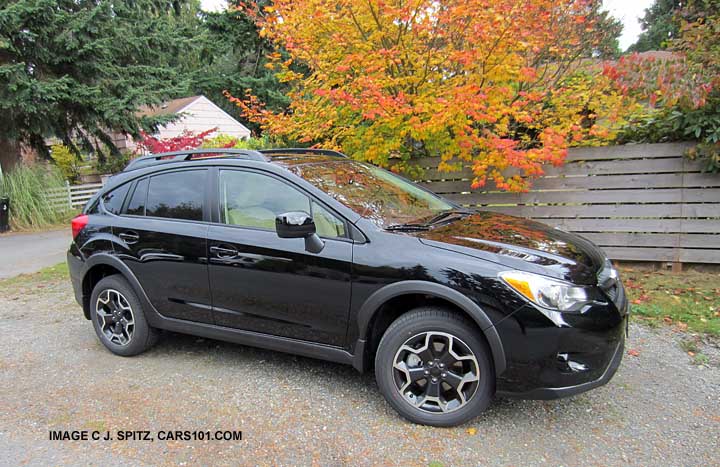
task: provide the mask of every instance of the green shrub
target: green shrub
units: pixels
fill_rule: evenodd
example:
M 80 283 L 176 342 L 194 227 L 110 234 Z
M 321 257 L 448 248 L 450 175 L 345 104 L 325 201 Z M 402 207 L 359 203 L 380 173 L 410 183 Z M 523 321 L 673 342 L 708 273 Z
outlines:
M 15 229 L 37 229 L 60 223 L 67 220 L 72 214 L 66 205 L 53 206 L 49 196 L 51 191 L 64 189 L 65 183 L 62 173 L 55 167 L 42 164 L 36 164 L 31 166 L 18 166 L 12 172 L 4 174 L 2 181 L 2 191 L 10 200 L 10 218 L 11 226 Z
M 276 142 L 272 141 L 268 136 L 264 136 L 257 138 L 241 139 L 224 134 L 220 134 L 212 138 L 205 140 L 201 146 L 201 148 L 224 148 L 247 149 L 255 150 L 262 149 L 270 149 L 278 146 Z
M 132 157 L 132 153 L 127 152 L 119 154 L 109 154 L 102 161 L 98 158 L 95 162 L 95 168 L 99 174 L 115 174 L 121 172 L 130 161 Z
M 716 91 L 710 97 L 705 105 L 696 109 L 684 109 L 678 106 L 638 116 L 630 121 L 617 138 L 617 142 L 621 144 L 630 143 L 658 143 L 695 140 L 699 143 L 687 152 L 686 156 L 691 159 L 697 159 L 701 161 L 705 172 L 720 173 L 720 92 Z
M 80 175 L 79 161 L 76 155 L 67 146 L 60 144 L 55 144 L 51 146 L 50 156 L 60 170 L 65 179 L 73 183 L 79 179 Z

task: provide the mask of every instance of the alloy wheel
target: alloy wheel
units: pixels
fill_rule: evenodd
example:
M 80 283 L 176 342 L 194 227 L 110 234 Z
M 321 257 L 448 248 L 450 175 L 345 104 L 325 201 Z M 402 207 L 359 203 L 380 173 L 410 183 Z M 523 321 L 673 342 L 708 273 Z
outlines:
M 480 379 L 479 364 L 470 347 L 457 337 L 448 333 L 432 331 L 418 334 L 406 340 L 396 353 L 393 363 L 393 378 L 397 390 L 408 403 L 423 411 L 431 413 L 445 413 L 455 411 L 466 405 L 476 393 Z
M 127 299 L 119 292 L 113 289 L 105 289 L 99 295 L 96 304 L 96 313 L 101 332 L 112 343 L 124 346 L 128 344 L 132 339 L 135 328 L 135 322 L 132 309 Z

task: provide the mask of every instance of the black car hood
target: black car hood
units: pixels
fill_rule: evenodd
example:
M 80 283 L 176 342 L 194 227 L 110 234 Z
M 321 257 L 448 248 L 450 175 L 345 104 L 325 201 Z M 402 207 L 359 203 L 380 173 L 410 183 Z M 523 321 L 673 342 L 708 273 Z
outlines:
M 597 272 L 603 267 L 605 256 L 601 250 L 589 241 L 577 235 L 568 233 L 540 223 L 513 216 L 483 211 L 478 211 L 449 223 L 434 226 L 428 231 L 412 232 L 424 244 L 465 254 L 504 265 L 511 269 L 517 269 L 537 273 L 580 284 L 597 284 Z

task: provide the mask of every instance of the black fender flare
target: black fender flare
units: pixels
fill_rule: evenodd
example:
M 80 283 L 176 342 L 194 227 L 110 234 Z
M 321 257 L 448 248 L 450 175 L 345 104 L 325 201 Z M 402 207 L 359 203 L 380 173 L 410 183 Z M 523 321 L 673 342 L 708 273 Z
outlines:
M 148 297 L 136 276 L 128 266 L 120 259 L 116 256 L 109 253 L 96 253 L 86 260 L 83 267 L 81 275 L 81 283 L 84 283 L 87 273 L 94 267 L 100 265 L 109 266 L 119 271 L 120 273 L 129 283 L 142 303 L 144 310 L 148 310 L 145 316 L 150 325 L 154 325 L 158 322 L 160 315 L 151 303 Z
M 507 367 L 505 352 L 499 334 L 487 314 L 474 302 L 460 292 L 442 284 L 424 281 L 411 280 L 392 283 L 374 292 L 362 305 L 357 315 L 357 321 L 360 338 L 363 342 L 360 347 L 364 348 L 364 341 L 368 333 L 368 327 L 373 317 L 383 304 L 395 297 L 410 294 L 421 294 L 434 296 L 451 302 L 465 312 L 480 328 L 491 350 L 496 376 L 502 374 Z

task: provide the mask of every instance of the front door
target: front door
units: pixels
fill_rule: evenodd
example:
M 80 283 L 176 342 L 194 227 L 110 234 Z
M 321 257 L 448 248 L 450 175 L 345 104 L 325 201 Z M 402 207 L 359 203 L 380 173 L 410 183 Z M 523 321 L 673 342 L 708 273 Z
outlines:
M 136 182 L 120 216 L 114 224 L 113 231 L 126 249 L 117 252 L 118 256 L 128 265 L 138 279 L 152 304 L 162 316 L 198 322 L 212 323 L 211 299 L 207 271 L 207 232 L 209 223 L 205 222 L 208 170 L 204 169 L 171 171 L 144 178 Z
M 346 224 L 338 216 L 286 181 L 264 172 L 229 169 L 218 170 L 218 215 L 221 225 L 211 225 L 208 232 L 209 262 L 209 274 L 215 320 L 216 324 L 258 332 L 339 346 L 343 345 L 347 324 L 351 285 L 352 242 L 348 239 Z M 325 243 L 323 250 L 316 254 L 306 251 L 304 239 L 280 239 L 275 232 L 275 215 L 290 211 L 306 211 L 314 217 L 318 234 Z

